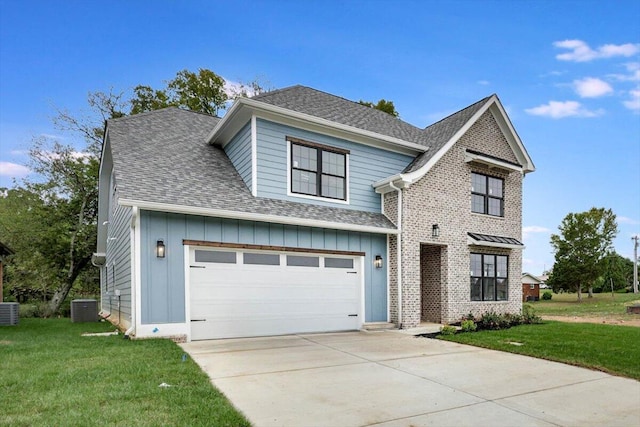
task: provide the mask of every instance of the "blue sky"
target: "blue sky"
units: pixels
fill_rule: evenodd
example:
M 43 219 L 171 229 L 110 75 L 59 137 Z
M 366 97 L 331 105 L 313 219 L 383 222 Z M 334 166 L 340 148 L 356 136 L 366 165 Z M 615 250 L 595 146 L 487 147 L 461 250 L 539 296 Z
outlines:
M 33 137 L 44 135 L 70 142 L 50 124 L 55 105 L 81 115 L 89 91 L 127 91 L 140 83 L 160 88 L 181 69 L 207 68 L 232 81 L 266 80 L 275 89 L 300 83 L 353 100 L 392 99 L 403 120 L 422 128 L 492 93 L 498 94 L 538 170 L 524 179 L 523 220 L 525 249 L 523 270 L 538 274 L 554 264 L 549 239 L 567 213 L 587 210 L 593 206 L 611 208 L 617 214 L 620 233 L 614 244 L 618 253 L 631 258 L 633 251 L 631 236 L 640 233 L 640 2 L 634 1 L 232 1 L 20 1 L 0 0 L 0 186 L 12 186 L 12 179 L 25 177 L 26 151 Z

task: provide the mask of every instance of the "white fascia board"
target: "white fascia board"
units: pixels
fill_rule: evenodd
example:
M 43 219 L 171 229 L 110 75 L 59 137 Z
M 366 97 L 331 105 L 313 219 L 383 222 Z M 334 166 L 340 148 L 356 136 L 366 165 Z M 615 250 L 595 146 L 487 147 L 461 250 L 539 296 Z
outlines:
M 351 224 L 340 223 L 328 221 L 293 217 L 285 217 L 277 215 L 245 212 L 180 205 L 167 204 L 158 202 L 140 201 L 128 199 L 120 199 L 119 203 L 123 206 L 135 206 L 143 210 L 205 216 L 214 217 L 253 221 L 322 228 L 380 234 L 398 234 L 398 230 L 394 228 L 384 228 Z
M 508 170 L 510 171 L 523 172 L 523 168 L 512 164 L 485 156 L 479 154 L 471 153 L 467 151 L 465 154 L 465 162 L 474 162 L 481 163 L 485 165 L 489 166 L 489 168 L 498 168 Z
M 413 172 L 405 174 L 403 175 L 411 182 L 415 182 L 421 178 L 437 163 L 470 128 L 489 108 L 493 103 L 497 101 L 497 98 L 494 94 L 467 122 L 467 123 L 458 130 L 443 147 L 430 158 L 428 162 L 419 169 Z
M 104 137 L 100 161 L 98 185 L 98 212 L 97 235 L 97 248 L 96 252 L 106 252 L 107 229 L 105 223 L 108 219 L 111 207 L 109 206 L 110 194 L 110 176 L 113 171 L 113 161 L 111 151 L 111 145 L 109 139 L 109 130 L 107 126 Z
M 512 124 L 506 112 L 499 99 L 494 95 L 492 98 L 491 109 L 495 119 L 501 129 L 518 160 L 519 163 L 523 165 L 523 173 L 527 173 L 535 171 L 535 167 L 524 145 Z
M 225 131 L 227 127 L 235 128 L 232 124 L 237 116 L 240 119 L 256 114 L 258 117 L 282 123 L 306 128 L 310 127 L 312 131 L 324 133 L 342 138 L 355 139 L 360 143 L 402 153 L 415 155 L 427 151 L 428 147 L 396 138 L 342 124 L 325 119 L 287 109 L 247 98 L 239 98 L 221 121 L 215 127 L 207 138 L 207 142 L 213 143 L 219 139 L 223 147 L 228 142 L 226 138 L 231 138 L 235 133 Z M 246 120 L 241 120 L 235 127 L 243 126 Z
M 495 242 L 479 241 L 474 239 L 467 235 L 467 242 L 469 246 L 480 246 L 493 247 L 507 249 L 525 249 L 525 245 L 519 245 L 503 243 Z

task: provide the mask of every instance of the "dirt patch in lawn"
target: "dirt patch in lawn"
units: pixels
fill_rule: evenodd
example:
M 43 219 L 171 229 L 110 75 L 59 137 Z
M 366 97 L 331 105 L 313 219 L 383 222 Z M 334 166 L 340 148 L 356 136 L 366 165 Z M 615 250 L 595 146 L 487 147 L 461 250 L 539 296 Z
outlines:
M 592 316 L 591 317 L 585 316 L 551 316 L 545 315 L 541 316 L 544 320 L 548 320 L 565 322 L 576 323 L 588 323 L 607 324 L 640 327 L 640 317 L 636 318 L 629 319 L 611 318 L 613 317 Z

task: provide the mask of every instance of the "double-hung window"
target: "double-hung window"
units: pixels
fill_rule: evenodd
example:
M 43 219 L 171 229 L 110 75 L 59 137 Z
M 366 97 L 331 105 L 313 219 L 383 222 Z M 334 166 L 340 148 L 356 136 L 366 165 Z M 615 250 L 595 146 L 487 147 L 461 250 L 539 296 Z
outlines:
M 497 255 L 472 253 L 470 265 L 471 277 L 471 301 L 503 301 L 508 300 L 508 257 L 504 255 Z
M 472 212 L 504 217 L 504 179 L 493 177 L 477 173 L 472 173 Z
M 341 200 L 347 200 L 347 161 L 348 151 L 317 144 L 303 142 L 298 140 L 289 139 L 291 143 L 291 193 Z

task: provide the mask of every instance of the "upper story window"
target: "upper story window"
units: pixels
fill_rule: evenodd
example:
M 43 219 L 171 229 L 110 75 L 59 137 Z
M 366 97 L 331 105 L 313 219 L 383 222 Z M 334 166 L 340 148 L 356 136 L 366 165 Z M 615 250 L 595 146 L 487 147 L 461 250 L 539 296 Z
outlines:
M 293 193 L 319 197 L 340 200 L 347 200 L 347 160 L 349 151 L 302 141 L 289 138 L 291 142 L 291 192 Z
M 493 177 L 477 173 L 472 173 L 472 212 L 504 217 L 504 179 Z
M 497 255 L 472 253 L 470 262 L 471 280 L 471 301 L 503 301 L 508 299 L 508 257 L 504 255 Z

